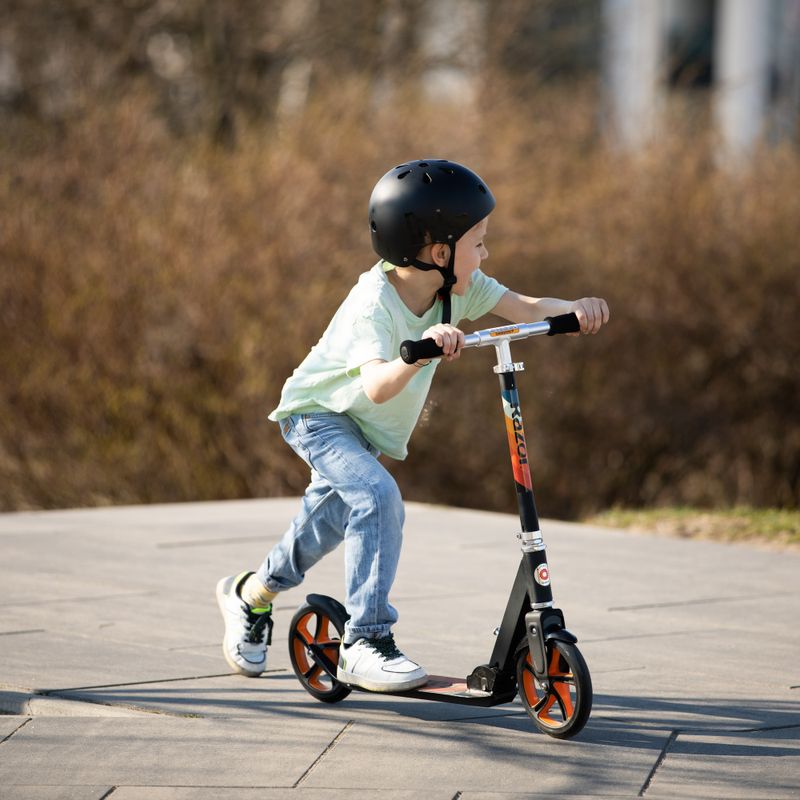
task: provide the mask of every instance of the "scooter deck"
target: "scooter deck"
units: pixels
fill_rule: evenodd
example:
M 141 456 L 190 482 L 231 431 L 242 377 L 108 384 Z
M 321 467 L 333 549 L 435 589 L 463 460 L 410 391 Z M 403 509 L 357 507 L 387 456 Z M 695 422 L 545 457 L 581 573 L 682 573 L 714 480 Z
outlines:
M 510 702 L 516 695 L 515 691 L 496 695 L 488 692 L 468 688 L 464 678 L 459 678 L 435 675 L 431 675 L 425 685 L 416 689 L 399 692 L 379 692 L 383 695 L 403 697 L 485 707 L 490 707 Z

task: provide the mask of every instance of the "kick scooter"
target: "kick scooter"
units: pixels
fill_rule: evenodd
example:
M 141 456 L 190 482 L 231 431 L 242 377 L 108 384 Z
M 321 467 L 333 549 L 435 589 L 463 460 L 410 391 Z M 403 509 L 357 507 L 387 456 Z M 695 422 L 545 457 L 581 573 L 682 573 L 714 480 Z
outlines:
M 574 314 L 565 314 L 537 323 L 512 325 L 481 330 L 465 336 L 464 348 L 494 346 L 498 357 L 494 371 L 498 374 L 521 525 L 520 542 L 522 557 L 488 663 L 476 667 L 466 679 L 430 675 L 428 683 L 416 690 L 380 694 L 487 707 L 511 702 L 518 693 L 531 720 L 541 732 L 557 738 L 569 738 L 580 732 L 589 718 L 592 702 L 591 676 L 576 643 L 576 637 L 566 629 L 563 612 L 554 606 L 547 560 L 535 503 L 515 373 L 524 369 L 523 363 L 512 361 L 509 342 L 533 336 L 579 332 L 579 322 Z M 311 593 L 292 619 L 289 632 L 289 650 L 293 670 L 304 688 L 315 698 L 328 704 L 342 701 L 355 687 L 336 680 L 339 647 L 348 615 L 344 606 L 333 598 Z M 400 355 L 406 363 L 443 355 L 433 339 L 403 342 Z

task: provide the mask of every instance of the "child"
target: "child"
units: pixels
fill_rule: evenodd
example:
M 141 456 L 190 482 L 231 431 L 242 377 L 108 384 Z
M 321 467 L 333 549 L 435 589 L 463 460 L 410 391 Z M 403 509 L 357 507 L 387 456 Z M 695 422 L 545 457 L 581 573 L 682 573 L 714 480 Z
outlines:
M 445 160 L 424 160 L 400 165 L 384 175 L 374 188 L 368 209 L 373 246 L 382 260 L 362 276 L 339 309 L 319 342 L 284 385 L 280 402 L 269 418 L 279 422 L 284 439 L 312 469 L 300 513 L 257 571 L 220 579 L 216 596 L 225 621 L 224 654 L 230 666 L 242 675 L 259 676 L 265 669 L 272 628 L 271 603 L 278 593 L 298 585 L 310 566 L 345 541 L 346 608 L 350 616 L 341 644 L 337 676 L 341 681 L 375 691 L 402 691 L 422 686 L 428 678 L 424 669 L 397 649 L 390 630 L 399 616 L 388 600 L 401 550 L 404 505 L 395 481 L 378 460 L 379 453 L 401 460 L 439 363 L 459 358 L 464 334 L 456 327 L 463 317 L 472 320 L 491 312 L 512 322 L 531 322 L 574 310 L 584 333 L 596 333 L 609 317 L 606 301 L 592 297 L 574 301 L 529 297 L 512 292 L 478 269 L 488 254 L 484 241 L 495 198 L 480 178 L 464 166 Z M 408 366 L 398 356 L 401 341 L 432 337 L 444 350 L 444 358 Z

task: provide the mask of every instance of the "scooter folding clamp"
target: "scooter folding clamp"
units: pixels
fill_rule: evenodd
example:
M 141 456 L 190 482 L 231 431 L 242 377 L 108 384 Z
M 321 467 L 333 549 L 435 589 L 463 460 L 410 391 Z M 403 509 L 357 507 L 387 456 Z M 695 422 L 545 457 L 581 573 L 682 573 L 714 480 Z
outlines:
M 521 540 L 521 547 L 522 551 L 528 553 L 542 551 L 546 549 L 541 535 L 541 531 L 529 532 L 531 531 L 523 531 L 515 536 L 517 539 Z
M 493 367 L 493 371 L 497 374 L 513 372 L 519 372 L 524 371 L 525 367 L 523 362 L 511 362 L 507 363 L 501 363 Z

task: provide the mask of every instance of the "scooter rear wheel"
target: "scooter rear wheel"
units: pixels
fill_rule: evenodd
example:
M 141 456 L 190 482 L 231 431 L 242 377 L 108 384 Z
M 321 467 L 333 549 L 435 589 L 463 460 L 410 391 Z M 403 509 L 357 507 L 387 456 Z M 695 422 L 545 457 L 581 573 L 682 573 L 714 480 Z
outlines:
M 339 614 L 338 603 L 330 598 L 318 597 L 324 602 L 316 601 L 312 595 L 304 605 L 299 608 L 292 619 L 289 630 L 289 650 L 292 667 L 303 688 L 317 700 L 327 703 L 337 703 L 350 694 L 351 689 L 336 679 L 339 649 L 346 619 L 344 608 Z
M 527 712 L 540 731 L 555 738 L 570 738 L 582 730 L 589 718 L 592 704 L 592 685 L 589 670 L 578 648 L 573 644 L 552 639 L 547 646 L 547 679 L 550 687 L 544 688 L 535 676 L 527 643 L 520 648 L 517 658 L 517 680 L 519 695 Z

